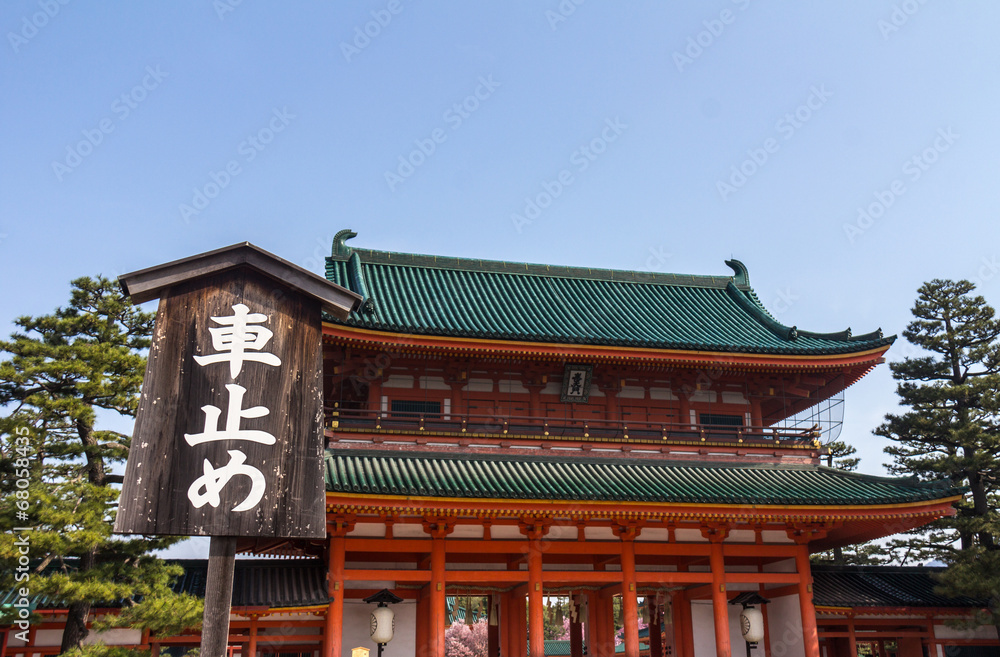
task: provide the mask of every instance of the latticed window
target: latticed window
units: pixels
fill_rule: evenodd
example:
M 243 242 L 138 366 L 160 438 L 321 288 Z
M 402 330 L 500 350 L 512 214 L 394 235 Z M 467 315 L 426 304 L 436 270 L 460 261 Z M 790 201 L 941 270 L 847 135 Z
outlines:
M 703 425 L 723 427 L 743 427 L 744 417 L 740 415 L 714 414 L 700 413 L 700 421 Z
M 395 400 L 391 400 L 391 411 L 392 415 L 400 417 L 413 417 L 422 416 L 426 418 L 439 418 L 441 415 L 441 401 Z

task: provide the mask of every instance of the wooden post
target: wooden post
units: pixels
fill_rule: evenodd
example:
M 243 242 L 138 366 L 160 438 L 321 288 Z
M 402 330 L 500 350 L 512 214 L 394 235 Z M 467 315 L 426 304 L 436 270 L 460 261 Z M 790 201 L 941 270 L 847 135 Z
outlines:
M 445 552 L 444 537 L 435 531 L 432 535 L 431 570 L 430 621 L 431 657 L 445 657 L 446 603 L 445 578 Z
M 848 637 L 851 657 L 858 655 L 857 639 L 855 629 L 854 615 L 850 615 L 848 618 Z
M 493 613 L 494 603 L 497 599 L 495 595 L 489 595 L 486 603 L 487 611 L 487 657 L 500 657 L 500 642 L 499 625 L 494 625 L 490 623 Z
M 330 540 L 328 570 L 329 575 L 328 590 L 330 601 L 327 611 L 325 632 L 326 638 L 326 657 L 341 657 L 342 649 L 344 594 L 344 568 L 346 543 L 345 536 L 348 529 L 339 521 L 330 526 L 331 536 Z
M 808 544 L 804 543 L 797 546 L 796 557 L 796 568 L 799 575 L 799 581 L 798 585 L 802 623 L 805 657 L 820 657 L 818 634 L 816 619 L 816 614 L 812 598 L 812 582 Z
M 639 657 L 638 618 L 638 609 L 636 593 L 634 539 L 635 535 L 631 533 L 621 533 L 622 601 L 622 609 L 624 632 L 625 657 Z
M 415 657 L 429 657 L 429 616 L 428 603 L 429 587 L 425 587 L 418 595 L 416 613 L 415 644 Z
M 590 641 L 588 653 L 594 657 L 602 657 L 604 653 L 603 643 L 604 639 L 604 628 L 602 620 L 602 600 L 599 592 L 596 591 L 589 594 L 589 611 L 588 622 L 590 626 Z
M 690 400 L 688 395 L 686 394 L 674 391 L 679 401 L 679 424 L 683 425 L 687 428 L 695 428 L 691 425 L 690 414 Z
M 235 567 L 236 537 L 213 536 L 211 539 L 207 572 L 202 635 L 199 653 L 205 657 L 226 657 L 227 652 L 234 571 Z
M 528 604 L 529 608 L 529 626 L 528 631 L 530 648 L 529 653 L 530 657 L 544 657 L 544 618 L 542 572 L 542 554 L 537 538 L 531 538 L 529 542 L 528 562 L 529 574 Z
M 570 646 L 570 653 L 571 657 L 583 657 L 583 624 L 580 619 L 579 615 L 577 615 L 577 621 L 571 621 L 569 626 Z M 578 609 L 581 600 L 581 596 L 573 596 L 571 599 L 571 604 Z
M 257 647 L 258 621 L 258 616 L 255 615 L 251 617 L 249 631 L 249 638 L 247 650 L 247 654 L 241 657 L 257 657 Z
M 649 617 L 649 649 L 650 657 L 663 657 L 662 634 L 662 608 L 647 596 L 646 601 Z
M 588 616 L 586 620 L 584 641 L 587 643 L 587 652 L 590 657 L 597 657 L 600 653 L 599 643 L 600 637 L 598 616 L 599 606 L 599 594 L 595 591 L 587 592 L 588 610 Z
M 753 398 L 750 400 L 751 408 L 751 425 L 759 431 L 760 431 L 763 423 L 762 416 L 760 398 Z
M 516 632 L 515 615 L 513 603 L 515 595 L 511 592 L 507 592 L 502 595 L 500 624 L 501 624 L 502 639 L 501 644 L 502 654 L 506 657 L 516 657 L 515 646 L 516 648 Z
M 722 537 L 712 541 L 710 548 L 710 564 L 712 576 L 712 598 L 714 617 L 716 652 L 718 657 L 732 657 L 730 641 L 728 615 L 728 600 L 725 585 L 725 571 L 723 554 Z M 818 655 L 808 655 L 805 657 L 818 657 Z
M 685 592 L 682 596 L 684 627 L 684 654 L 688 657 L 694 657 L 695 653 L 694 646 L 694 635 L 693 616 L 691 608 L 691 600 Z
M 614 643 L 613 636 L 614 632 L 613 611 L 613 597 L 606 597 L 600 596 L 598 603 L 598 618 L 600 638 L 598 645 L 598 654 L 602 657 L 612 657 L 614 648 Z
M 672 656 L 677 657 L 694 657 L 688 654 L 686 644 L 686 639 L 687 629 L 685 624 L 684 607 L 687 603 L 682 591 L 673 591 L 671 594 L 671 607 L 673 631 L 673 647 Z
M 935 627 L 935 620 L 932 614 L 927 617 L 928 623 L 927 627 L 928 635 L 927 641 L 929 657 L 943 657 L 943 650 L 941 645 L 936 638 Z M 849 620 L 851 621 L 850 628 L 852 639 L 854 636 L 854 619 L 852 615 Z M 851 643 L 856 653 L 856 641 Z

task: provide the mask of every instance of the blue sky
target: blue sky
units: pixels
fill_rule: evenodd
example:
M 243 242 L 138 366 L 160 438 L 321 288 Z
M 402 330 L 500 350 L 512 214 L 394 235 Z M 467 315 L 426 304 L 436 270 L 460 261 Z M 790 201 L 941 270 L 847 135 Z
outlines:
M 902 331 L 919 284 L 934 277 L 974 279 L 989 301 L 1000 304 L 996 174 L 1000 149 L 1000 41 L 996 37 L 1000 5 L 984 1 L 884 0 L 779 3 L 721 0 L 700 3 L 562 2 L 419 3 L 402 0 L 344 3 L 265 3 L 257 0 L 142 4 L 7 0 L 0 16 L 3 148 L 0 152 L 0 319 L 7 334 L 16 315 L 46 313 L 66 300 L 69 280 L 80 275 L 114 275 L 246 240 L 319 273 L 335 232 L 348 226 L 360 233 L 353 243 L 367 248 L 595 267 L 725 275 L 727 257 L 745 261 L 758 294 L 780 321 L 809 330 Z M 881 473 L 883 443 L 869 432 L 895 404 L 894 384 L 884 365 L 848 391 L 844 437 L 860 448 L 864 472 Z M 901 340 L 888 354 L 897 359 L 910 353 Z

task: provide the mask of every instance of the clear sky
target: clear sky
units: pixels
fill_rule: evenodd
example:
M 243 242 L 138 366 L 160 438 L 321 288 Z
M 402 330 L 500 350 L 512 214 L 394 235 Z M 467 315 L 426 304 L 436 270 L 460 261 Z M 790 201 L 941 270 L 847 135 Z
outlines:
M 745 261 L 758 295 L 780 321 L 809 331 L 901 332 L 919 284 L 934 277 L 975 279 L 989 301 L 1000 304 L 1000 248 L 996 218 L 1000 148 L 1000 4 L 992 1 L 876 0 L 772 2 L 720 0 L 695 3 L 585 1 L 265 3 L 259 0 L 152 3 L 89 3 L 54 0 L 5 1 L 0 12 L 3 146 L 0 150 L 0 329 L 9 334 L 14 316 L 47 312 L 67 300 L 68 280 L 81 275 L 115 275 L 246 240 L 319 273 L 335 232 L 349 226 L 360 234 L 352 244 L 375 249 L 595 267 L 728 275 L 725 258 Z M 882 473 L 882 443 L 869 433 L 895 405 L 894 385 L 884 365 L 848 391 L 844 437 L 860 448 L 863 472 Z M 891 360 L 908 354 L 902 339 L 889 353 Z

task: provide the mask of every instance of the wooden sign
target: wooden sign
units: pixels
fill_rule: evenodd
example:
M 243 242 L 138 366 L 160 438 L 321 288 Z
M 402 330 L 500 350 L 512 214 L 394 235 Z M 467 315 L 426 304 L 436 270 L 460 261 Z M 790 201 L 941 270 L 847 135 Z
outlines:
M 121 277 L 124 287 L 141 300 L 158 294 L 160 301 L 115 527 L 118 533 L 255 537 L 324 538 L 326 534 L 323 460 L 321 308 L 345 315 L 361 298 L 250 245 L 244 244 Z M 301 275 L 317 278 L 321 286 Z

